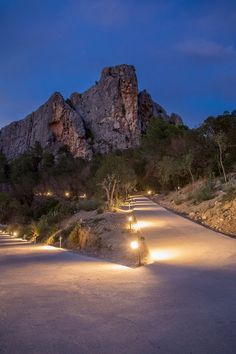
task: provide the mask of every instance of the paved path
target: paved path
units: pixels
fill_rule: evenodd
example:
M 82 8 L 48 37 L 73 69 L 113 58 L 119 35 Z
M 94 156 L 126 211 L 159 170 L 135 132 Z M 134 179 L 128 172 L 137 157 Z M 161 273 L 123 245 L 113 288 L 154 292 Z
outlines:
M 142 198 L 136 201 L 135 212 L 143 223 L 143 231 L 153 251 L 158 253 L 159 261 L 149 266 L 133 269 L 55 249 L 41 246 L 35 246 L 0 235 L 0 353 L 27 354 L 46 353 L 113 354 L 119 353 L 130 354 L 168 353 L 179 354 L 232 354 L 236 352 L 236 241 L 212 232 L 166 211 Z M 189 252 L 194 250 L 194 256 Z
M 148 198 L 140 196 L 132 199 L 135 201 L 134 208 L 134 212 L 141 227 L 141 231 L 145 238 L 151 254 L 153 258 L 159 261 L 174 265 L 186 265 L 196 267 L 196 269 L 218 268 L 227 267 L 235 267 L 236 257 L 236 239 L 220 234 L 180 216 L 168 211 Z

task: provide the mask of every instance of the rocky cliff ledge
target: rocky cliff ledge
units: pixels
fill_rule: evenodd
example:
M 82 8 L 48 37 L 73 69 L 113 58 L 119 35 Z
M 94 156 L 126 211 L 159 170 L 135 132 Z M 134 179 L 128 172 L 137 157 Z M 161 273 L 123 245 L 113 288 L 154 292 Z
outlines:
M 138 145 L 141 134 L 145 132 L 152 117 L 163 119 L 173 124 L 182 124 L 181 117 L 173 113 L 170 117 L 161 106 L 154 102 L 149 94 L 145 90 L 139 93 L 137 79 L 134 66 L 120 65 L 103 69 L 100 80 L 95 85 L 85 92 L 81 94 L 74 92 L 69 99 L 65 100 L 60 93 L 54 93 L 45 104 L 24 119 L 10 124 L 0 130 L 0 151 L 5 154 L 8 159 L 13 159 L 18 155 L 26 151 L 38 141 L 43 147 L 54 153 L 63 145 L 67 145 L 73 155 L 88 159 L 95 153 L 106 153 L 110 151 L 127 149 Z

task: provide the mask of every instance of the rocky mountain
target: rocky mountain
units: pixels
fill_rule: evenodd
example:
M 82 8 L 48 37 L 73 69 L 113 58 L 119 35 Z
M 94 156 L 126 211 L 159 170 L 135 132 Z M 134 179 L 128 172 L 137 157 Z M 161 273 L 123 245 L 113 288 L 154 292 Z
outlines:
M 173 124 L 182 124 L 182 118 L 176 114 L 169 116 L 161 106 L 154 102 L 146 90 L 139 93 L 135 67 L 127 65 L 119 65 L 114 67 L 110 67 L 103 69 L 100 80 L 92 87 L 82 94 L 75 92 L 66 101 L 58 91 L 52 95 L 46 103 L 22 120 L 14 122 L 0 130 L 0 151 L 5 154 L 8 159 L 13 159 L 20 154 L 26 151 L 37 142 L 55 154 L 60 146 L 67 145 L 73 155 L 88 159 L 92 157 L 93 153 L 105 153 L 119 149 L 121 150 L 138 146 L 140 137 L 145 132 L 152 117 L 166 120 Z

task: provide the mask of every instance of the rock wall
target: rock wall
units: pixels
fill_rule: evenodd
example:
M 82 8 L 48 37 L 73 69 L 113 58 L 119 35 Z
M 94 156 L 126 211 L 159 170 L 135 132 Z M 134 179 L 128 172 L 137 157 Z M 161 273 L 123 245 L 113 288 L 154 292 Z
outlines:
M 56 152 L 61 145 L 68 145 L 73 154 L 86 158 L 91 155 L 90 148 L 86 140 L 86 135 L 83 122 L 80 117 L 64 100 L 60 93 L 54 93 L 44 105 L 24 119 L 13 123 L 1 129 L 0 134 L 0 146 L 1 152 L 5 154 L 8 159 L 13 159 L 18 155 L 26 151 L 36 143 L 34 142 L 39 142 L 41 146 L 48 149 L 49 151 Z
M 138 121 L 138 86 L 134 66 L 121 65 L 114 67 L 103 69 L 100 80 L 97 84 L 81 95 L 74 93 L 70 98 L 71 102 L 75 109 L 82 118 L 87 129 L 91 132 L 93 140 L 93 145 L 92 147 L 94 152 L 105 153 L 112 150 L 131 148 L 138 145 L 139 141 L 140 131 Z
M 145 132 L 152 117 L 167 120 L 174 124 L 182 124 L 181 118 L 177 115 L 168 116 L 166 112 L 161 106 L 154 102 L 149 94 L 145 90 L 138 94 L 138 85 L 134 66 L 119 65 L 114 67 L 107 67 L 102 71 L 100 80 L 92 87 L 82 94 L 74 92 L 69 99 L 65 100 L 59 92 L 54 93 L 45 104 L 24 119 L 10 124 L 0 130 L 0 151 L 5 154 L 8 159 L 12 159 L 26 151 L 37 142 L 55 154 L 60 146 L 65 145 L 69 147 L 72 154 L 89 160 L 93 153 L 105 153 L 116 150 L 121 150 L 138 146 L 141 134 Z
M 143 133 L 145 133 L 147 128 L 150 123 L 151 119 L 154 118 L 163 120 L 167 121 L 172 124 L 179 125 L 183 124 L 182 118 L 178 115 L 175 113 L 173 113 L 169 116 L 163 107 L 153 101 L 150 94 L 145 90 L 144 90 L 139 93 L 138 98 L 138 113 L 141 131 Z

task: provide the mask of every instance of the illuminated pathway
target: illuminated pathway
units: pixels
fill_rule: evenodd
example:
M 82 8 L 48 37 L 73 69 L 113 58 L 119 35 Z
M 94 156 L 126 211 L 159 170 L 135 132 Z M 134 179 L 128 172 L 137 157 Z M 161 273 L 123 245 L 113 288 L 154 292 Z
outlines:
M 206 269 L 207 267 L 214 268 L 235 266 L 236 258 L 236 240 L 208 229 L 187 219 L 168 211 L 145 197 L 140 196 L 133 199 L 135 201 L 134 212 L 141 228 L 141 232 L 145 237 L 151 255 L 154 260 L 162 263 L 174 265 L 186 265 Z
M 172 354 L 234 354 L 236 346 L 236 241 L 220 235 L 166 211 L 148 200 L 141 198 L 136 201 L 135 212 L 142 223 L 147 241 L 155 257 L 159 258 L 159 262 L 145 267 L 131 269 L 107 262 L 93 259 L 50 247 L 35 246 L 0 235 L 0 353 L 15 354 L 85 354 L 150 354 L 155 353 Z

